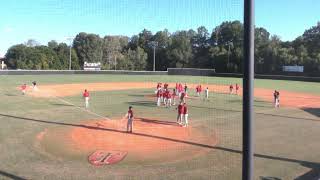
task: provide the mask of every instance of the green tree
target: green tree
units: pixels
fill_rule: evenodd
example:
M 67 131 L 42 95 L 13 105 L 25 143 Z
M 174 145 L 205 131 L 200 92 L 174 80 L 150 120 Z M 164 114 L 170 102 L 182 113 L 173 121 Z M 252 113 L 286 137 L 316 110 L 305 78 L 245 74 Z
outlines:
M 75 37 L 75 38 L 73 42 L 73 46 L 76 51 L 77 55 L 79 59 L 79 63 L 81 67 L 83 66 L 84 62 L 100 62 L 102 61 L 103 51 L 103 39 L 100 38 L 99 35 L 93 34 L 82 33 L 84 32 L 80 33 Z
M 171 38 L 172 38 L 172 42 L 170 46 L 168 48 L 169 50 L 167 54 L 168 58 L 170 62 L 169 66 L 172 67 L 177 67 L 182 68 L 187 67 L 189 63 L 193 57 L 191 43 L 186 31 L 179 31 L 175 33 L 174 33 Z
M 136 50 L 131 50 L 130 48 L 126 54 L 126 69 L 131 70 L 145 70 L 147 64 L 146 59 L 147 61 L 147 55 L 142 48 L 138 47 L 137 48 Z

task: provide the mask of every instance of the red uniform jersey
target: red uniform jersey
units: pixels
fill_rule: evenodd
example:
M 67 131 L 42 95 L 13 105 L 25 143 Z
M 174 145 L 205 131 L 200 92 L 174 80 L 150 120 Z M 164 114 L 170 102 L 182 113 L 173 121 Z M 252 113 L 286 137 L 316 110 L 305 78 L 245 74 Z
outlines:
M 182 84 L 179 84 L 179 91 L 180 93 L 183 89 Z
M 229 85 L 231 86 L 228 88 L 233 89 L 233 85 Z
M 90 92 L 86 91 L 83 93 L 83 97 L 89 97 L 89 93 Z
M 128 118 L 133 118 L 134 117 L 133 112 L 132 110 L 128 110 Z
M 21 90 L 26 90 L 27 86 L 26 85 L 22 85 L 21 88 Z
M 188 114 L 188 109 L 186 105 L 184 105 L 183 108 L 182 114 Z
M 170 92 L 168 90 L 167 94 L 167 98 L 170 99 L 172 96 Z
M 161 94 L 159 89 L 157 92 L 157 97 L 161 97 L 161 95 L 159 94 Z
M 178 112 L 179 114 L 183 114 L 183 105 L 179 104 L 178 107 Z
M 168 94 L 168 91 L 164 91 L 163 93 L 163 97 L 166 98 L 167 98 Z

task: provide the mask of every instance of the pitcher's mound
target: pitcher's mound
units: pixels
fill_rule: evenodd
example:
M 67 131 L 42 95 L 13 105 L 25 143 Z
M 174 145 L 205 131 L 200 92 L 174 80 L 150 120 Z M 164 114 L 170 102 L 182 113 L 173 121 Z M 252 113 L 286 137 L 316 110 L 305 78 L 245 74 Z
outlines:
M 75 149 L 82 149 L 83 151 L 92 152 L 101 149 L 111 152 L 112 150 L 116 150 L 120 152 L 127 152 L 130 158 L 147 159 L 153 159 L 155 158 L 160 159 L 164 158 L 173 159 L 180 159 L 191 154 L 195 155 L 201 153 L 206 152 L 218 142 L 214 134 L 205 134 L 197 129 L 190 127 L 185 128 L 178 125 L 174 122 L 145 118 L 136 118 L 133 123 L 133 133 L 126 133 L 126 120 L 93 120 L 86 123 L 81 127 L 75 127 L 70 131 L 69 136 L 73 145 Z

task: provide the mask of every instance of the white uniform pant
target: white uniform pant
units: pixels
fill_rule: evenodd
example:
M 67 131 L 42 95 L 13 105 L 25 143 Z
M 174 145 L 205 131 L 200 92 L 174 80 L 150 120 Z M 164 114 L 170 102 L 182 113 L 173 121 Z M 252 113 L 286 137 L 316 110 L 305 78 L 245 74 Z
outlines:
M 279 99 L 277 97 L 275 100 L 275 107 L 279 107 L 280 103 L 279 105 Z
M 157 97 L 157 106 L 160 106 L 161 102 L 161 98 L 159 97 Z
M 127 127 L 127 132 L 132 132 L 133 126 L 133 119 L 132 118 L 128 118 Z
M 184 121 L 184 125 L 187 126 L 188 126 L 188 114 L 184 114 L 183 117 Z
M 36 85 L 34 86 L 33 87 L 33 91 L 38 91 L 38 89 Z
M 166 106 L 169 107 L 167 106 L 171 107 L 172 102 L 171 98 L 167 98 L 169 99 L 166 99 Z
M 85 107 L 88 108 L 89 106 L 89 97 L 85 97 Z

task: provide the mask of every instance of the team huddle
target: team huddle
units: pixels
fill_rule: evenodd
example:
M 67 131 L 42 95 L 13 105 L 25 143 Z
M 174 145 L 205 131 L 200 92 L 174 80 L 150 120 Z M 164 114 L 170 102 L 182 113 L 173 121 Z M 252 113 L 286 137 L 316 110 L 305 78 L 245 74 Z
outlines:
M 176 83 L 176 87 L 172 89 L 172 93 L 168 87 L 170 86 L 166 83 L 164 83 L 162 88 L 162 83 L 158 83 L 156 89 L 155 94 L 156 92 L 156 104 L 159 108 L 162 105 L 168 108 L 176 105 L 177 100 L 179 101 L 179 105 L 175 109 L 178 110 L 177 123 L 183 127 L 187 127 L 188 125 L 188 107 L 186 102 L 186 98 L 188 98 L 188 87 L 186 83 L 185 82 L 184 86 L 180 83 Z M 200 84 L 196 86 L 196 94 L 199 98 L 202 92 L 202 87 Z M 208 86 L 205 90 L 205 99 L 209 99 L 209 89 Z
M 157 83 L 155 94 L 156 94 L 156 103 L 157 107 L 163 106 L 167 108 L 178 105 L 175 109 L 176 109 L 178 113 L 176 123 L 184 127 L 187 127 L 189 123 L 188 120 L 188 108 L 186 100 L 188 97 L 188 87 L 186 83 L 183 85 L 180 83 L 176 83 L 175 88 L 172 88 L 172 92 L 169 88 L 169 84 L 164 83 L 162 87 L 162 83 Z M 209 89 L 207 86 L 203 91 L 202 85 L 198 84 L 195 88 L 195 92 L 197 97 L 204 97 L 204 101 L 209 99 Z M 128 119 L 127 124 L 127 131 L 132 133 L 133 123 L 133 107 L 129 105 L 129 109 L 125 116 Z M 89 92 L 86 88 L 82 95 L 86 109 L 89 108 L 89 100 L 90 96 Z M 273 94 L 274 98 L 274 105 L 277 109 L 280 105 L 280 101 L 279 99 L 280 95 L 279 91 L 275 90 Z M 240 88 L 238 84 L 235 84 L 235 88 L 232 84 L 229 87 L 229 94 L 237 94 Z M 23 95 L 26 95 L 27 86 L 26 84 L 22 84 L 20 88 Z M 32 91 L 36 91 L 38 90 L 36 81 L 32 81 Z M 235 89 L 235 93 L 234 90 Z M 202 95 L 203 92 L 203 96 Z

